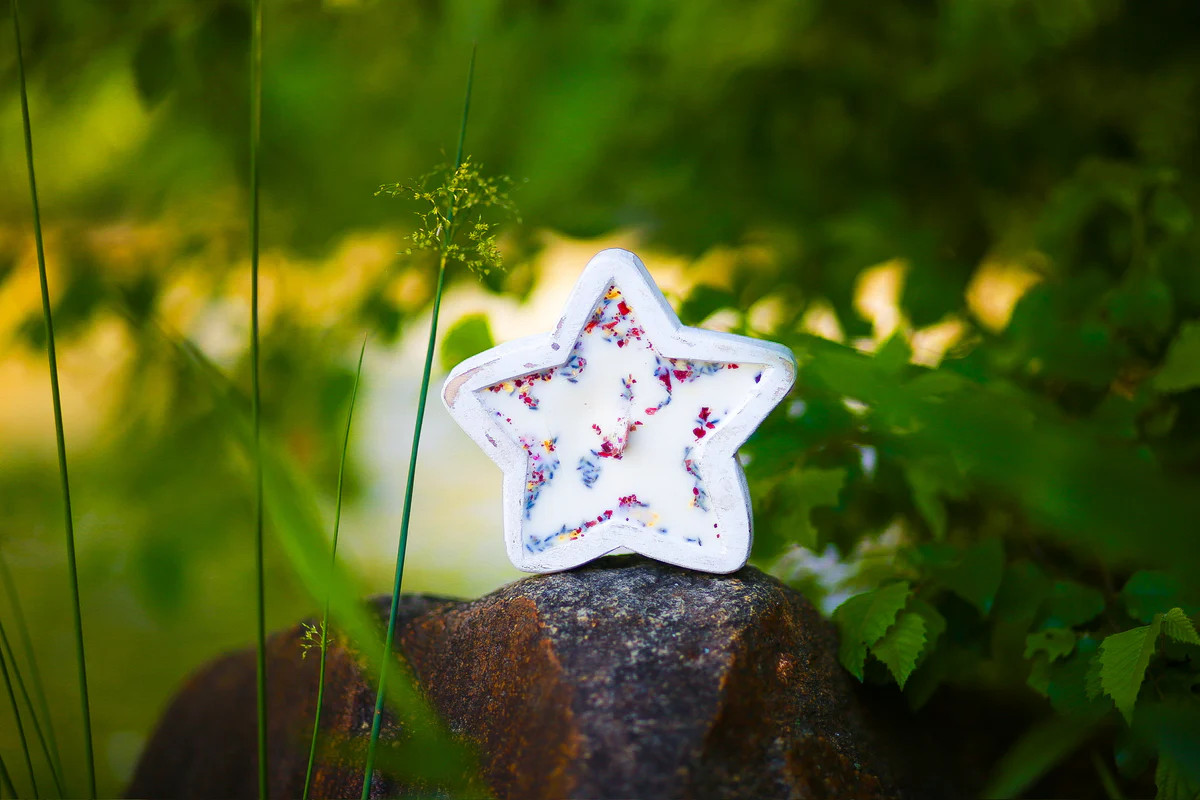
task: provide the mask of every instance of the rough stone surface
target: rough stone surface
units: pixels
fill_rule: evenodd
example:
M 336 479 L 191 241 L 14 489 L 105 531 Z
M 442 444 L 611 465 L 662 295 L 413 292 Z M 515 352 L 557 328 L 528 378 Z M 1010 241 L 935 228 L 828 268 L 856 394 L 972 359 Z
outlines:
M 500 798 L 768 798 L 931 797 L 953 793 L 936 776 L 937 767 L 913 765 L 910 755 L 924 748 L 897 741 L 895 715 L 863 703 L 857 685 L 837 664 L 834 631 L 801 596 L 752 567 L 726 577 L 695 573 L 633 557 L 615 557 L 574 571 L 527 578 L 471 603 L 405 596 L 398 631 L 399 649 L 451 731 L 477 745 L 484 783 Z M 171 703 L 138 766 L 128 795 L 141 797 L 256 796 L 254 653 L 245 650 L 214 661 L 189 680 Z M 271 636 L 268 648 L 272 796 L 300 796 L 315 702 L 317 658 L 300 659 L 300 626 Z M 374 696 L 352 653 L 335 646 L 329 652 L 322 726 L 326 739 L 351 744 L 321 753 L 312 796 L 360 796 L 361 764 Z M 383 777 L 372 785 L 372 797 L 428 791 L 433 787 L 406 785 Z M 384 736 L 393 739 L 403 734 L 390 722 Z M 381 597 L 376 606 L 385 616 L 388 601 Z

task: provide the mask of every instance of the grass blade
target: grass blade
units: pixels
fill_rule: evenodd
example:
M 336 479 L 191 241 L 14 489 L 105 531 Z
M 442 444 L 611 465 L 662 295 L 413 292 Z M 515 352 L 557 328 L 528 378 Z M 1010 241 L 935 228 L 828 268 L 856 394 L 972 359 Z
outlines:
M 14 693 L 5 657 L 0 651 L 0 676 L 2 676 L 11 707 L 25 762 L 35 797 L 40 797 L 34 770 L 21 716 Z
M 378 740 L 381 727 L 387 677 L 394 659 L 392 654 L 398 605 L 401 591 L 420 439 L 430 380 L 447 262 L 447 249 L 443 247 L 439 265 L 437 283 L 432 306 L 430 328 L 414 427 L 414 432 L 408 468 L 392 596 L 376 700 L 368 745 L 361 798 L 365 800 L 369 797 Z M 472 90 L 476 51 L 473 46 L 470 64 L 454 169 L 461 165 Z M 443 232 L 444 240 L 448 245 L 451 237 L 454 209 L 451 205 L 448 216 L 450 223 Z
M 30 118 L 21 40 L 17 0 L 10 0 L 18 68 L 25 148 L 32 205 L 34 230 L 44 317 L 59 468 L 64 504 L 67 562 L 70 587 L 72 593 L 78 674 L 89 798 L 96 798 L 95 771 L 83 630 L 69 485 L 54 332 L 40 219 L 40 210 L 37 192 Z
M 50 768 L 57 795 L 61 797 L 65 796 L 60 776 L 55 769 L 55 765 L 38 717 L 23 679 L 13 651 L 2 623 L 0 623 L 0 658 L 5 658 L 12 667 L 12 674 L 22 699 L 30 713 L 30 718 L 37 738 L 44 756 Z
M 256 687 L 259 797 L 265 800 L 268 796 L 267 732 L 268 728 L 267 703 L 264 542 L 263 525 L 263 483 L 260 448 L 261 416 L 258 282 L 259 262 L 259 183 L 260 179 L 259 154 L 261 139 L 262 93 L 262 13 L 261 0 L 251 0 L 252 10 L 251 60 L 250 191 L 251 317 L 252 402 L 256 493 L 255 550 L 257 645 L 256 656 Z
M 367 339 L 364 337 L 358 361 L 346 422 L 338 473 L 336 505 L 330 561 L 330 572 L 335 568 L 342 506 L 344 478 L 351 427 L 361 377 Z M 303 800 L 308 800 L 317 744 L 324 690 L 330 604 L 329 593 L 327 589 L 324 604 L 321 625 L 320 660 L 315 716 L 303 792 Z
M 52 767 L 56 775 L 60 793 L 66 796 L 64 772 L 47 700 L 28 627 L 14 582 L 1 550 L 0 552 L 0 580 L 2 580 L 13 612 L 17 635 L 20 641 L 28 668 L 34 698 L 38 705 L 38 712 L 45 724 L 45 732 L 50 751 Z
M 0 757 L 0 786 L 6 793 L 14 798 L 18 797 L 15 787 L 2 757 Z
M 475 65 L 477 46 L 473 45 L 469 67 L 467 84 L 456 152 L 455 169 L 463 163 L 465 139 L 473 84 L 473 77 Z M 451 234 L 448 229 L 444 234 L 448 242 Z M 453 217 L 453 210 L 451 210 L 451 222 Z

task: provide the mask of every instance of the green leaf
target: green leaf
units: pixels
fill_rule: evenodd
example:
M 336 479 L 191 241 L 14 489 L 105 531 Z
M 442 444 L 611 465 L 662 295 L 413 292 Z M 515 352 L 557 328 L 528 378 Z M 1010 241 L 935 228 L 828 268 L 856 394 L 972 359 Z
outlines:
M 1190 618 L 1185 614 L 1181 608 L 1176 607 L 1169 610 L 1162 617 L 1162 632 L 1172 639 L 1179 642 L 1200 645 L 1200 638 Z
M 838 655 L 840 663 L 852 674 L 861 681 L 864 679 L 863 669 L 868 651 L 867 645 L 843 635 L 840 642 Z
M 447 332 L 442 341 L 440 353 L 442 366 L 447 372 L 462 361 L 494 346 L 494 339 L 486 315 L 479 313 L 467 315 L 459 319 Z
M 1027 636 L 1024 657 L 1028 659 L 1039 653 L 1044 653 L 1051 662 L 1068 655 L 1073 651 L 1076 640 L 1076 634 L 1069 629 L 1053 628 L 1032 633 Z
M 1169 393 L 1183 391 L 1200 385 L 1200 321 L 1193 320 L 1183 324 L 1168 351 L 1164 364 L 1154 379 L 1154 385 L 1158 390 Z
M 923 705 L 932 695 L 944 676 L 946 661 L 946 648 L 938 649 L 939 642 L 947 627 L 946 619 L 935 607 L 915 595 L 909 602 L 908 610 L 920 616 L 925 624 L 925 645 L 916 662 L 915 675 L 909 675 L 902 687 L 905 691 L 911 706 L 915 709 Z
M 895 374 L 900 372 L 910 363 L 913 352 L 911 345 L 902 333 L 898 331 L 879 347 L 875 354 L 875 358 L 879 367 L 889 373 Z
M 1045 628 L 1072 628 L 1092 620 L 1104 610 L 1105 604 L 1103 596 L 1098 590 L 1073 581 L 1055 581 L 1051 588 L 1050 596 L 1045 605 L 1047 615 L 1041 626 Z
M 1099 678 L 1099 663 L 1096 657 L 1100 641 L 1085 634 L 1077 640 L 1074 653 L 1054 663 L 1048 663 L 1049 684 L 1045 692 L 1053 708 L 1060 713 L 1079 714 L 1098 716 L 1111 710 L 1111 701 L 1104 697 Z M 1091 693 L 1089 685 L 1094 672 L 1095 692 Z
M 1164 754 L 1159 757 L 1155 772 L 1155 781 L 1157 789 L 1155 800 L 1200 800 L 1200 783 L 1194 780 L 1182 770 L 1174 759 Z
M 935 540 L 942 541 L 946 536 L 947 516 L 944 498 L 962 498 L 966 493 L 967 487 L 959 464 L 951 458 L 924 456 L 918 459 L 906 460 L 903 465 L 905 477 L 911 488 L 913 505 L 929 526 Z
M 1134 706 L 1162 625 L 1162 617 L 1157 615 L 1151 624 L 1108 636 L 1102 642 L 1099 656 L 1101 685 L 1105 694 L 1111 697 L 1127 722 L 1132 723 Z
M 868 648 L 883 638 L 909 600 L 911 589 L 907 582 L 898 582 L 847 599 L 833 612 L 833 620 L 838 625 L 841 636 L 839 658 L 844 667 L 861 681 L 863 677 L 863 666 Z
M 926 625 L 922 615 L 905 610 L 897 619 L 895 623 L 882 638 L 870 648 L 872 654 L 886 665 L 899 686 L 902 690 L 925 646 L 926 640 Z
M 949 567 L 934 567 L 932 571 L 937 581 L 942 585 L 976 607 L 982 615 L 987 616 L 990 612 L 1004 574 L 1004 549 L 1000 538 L 992 537 L 966 550 L 954 565 Z
M 913 597 L 908 607 L 911 611 L 918 614 L 924 619 L 926 631 L 926 638 L 928 646 L 927 650 L 931 650 L 946 630 L 947 624 L 944 616 L 933 606 L 918 597 Z
M 785 502 L 786 511 L 780 515 L 779 524 L 799 544 L 811 550 L 818 550 L 818 532 L 811 519 L 811 513 L 815 508 L 837 506 L 839 496 L 848 474 L 845 469 L 804 468 L 789 475 L 779 489 Z
M 906 476 L 911 487 L 914 506 L 929 526 L 936 540 L 940 541 L 945 538 L 947 522 L 947 513 L 943 502 L 939 495 L 940 483 L 936 478 L 927 472 L 911 468 L 906 471 Z
M 1126 608 L 1131 616 L 1143 622 L 1149 622 L 1155 614 L 1163 613 L 1180 604 L 1184 589 L 1181 580 L 1173 574 L 1162 571 L 1150 570 L 1140 570 L 1132 575 L 1122 589 L 1121 596 Z

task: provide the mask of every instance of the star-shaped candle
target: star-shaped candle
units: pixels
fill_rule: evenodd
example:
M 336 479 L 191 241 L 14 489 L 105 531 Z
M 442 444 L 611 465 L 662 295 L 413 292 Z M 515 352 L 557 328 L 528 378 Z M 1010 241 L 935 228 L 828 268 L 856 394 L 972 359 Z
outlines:
M 711 572 L 728 573 L 745 565 L 751 547 L 752 523 L 748 489 L 735 452 L 792 386 L 796 366 L 791 351 L 779 344 L 682 325 L 638 257 L 626 250 L 608 249 L 593 257 L 575 286 L 554 332 L 508 342 L 464 361 L 454 368 L 443 387 L 443 401 L 458 423 L 503 470 L 504 529 L 509 557 L 519 569 L 537 573 L 571 568 L 611 552 L 629 550 L 675 565 Z

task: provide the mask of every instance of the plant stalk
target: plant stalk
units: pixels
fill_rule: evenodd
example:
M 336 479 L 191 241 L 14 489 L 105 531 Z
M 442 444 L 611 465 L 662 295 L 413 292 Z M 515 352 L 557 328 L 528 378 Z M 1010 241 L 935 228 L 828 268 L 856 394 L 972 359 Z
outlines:
M 64 797 L 65 793 L 59 775 L 55 770 L 55 765 L 37 714 L 22 676 L 13 650 L 6 634 L 4 626 L 0 622 L 0 658 L 5 658 L 12 667 L 12 676 L 15 680 L 18 691 L 30 713 L 30 717 L 33 728 L 44 756 L 51 770 L 51 776 L 54 783 L 56 792 L 59 797 Z
M 85 751 L 85 764 L 88 780 L 88 798 L 96 798 L 95 771 L 83 628 L 68 473 L 54 332 L 38 200 L 28 99 L 22 48 L 17 0 L 10 0 L 18 69 L 24 138 L 43 311 L 47 340 L 47 348 L 59 470 L 63 495 L 68 575 L 72 595 L 77 665 L 81 699 L 81 712 Z
M 356 402 L 361 377 L 367 339 L 364 335 L 359 357 L 347 416 L 338 474 L 336 504 L 330 563 L 331 574 L 335 566 L 339 534 L 343 495 L 344 477 L 354 409 Z M 302 799 L 308 800 L 315 758 L 323 699 L 328 638 L 328 625 L 330 605 L 330 599 L 327 592 L 324 604 L 321 626 L 320 661 L 315 715 Z
M 443 245 L 439 263 L 437 283 L 433 300 L 429 333 L 420 389 L 407 477 L 393 588 L 380 675 L 368 746 L 361 797 L 368 800 L 373 773 L 375 757 L 381 726 L 387 678 L 393 658 L 393 646 L 414 491 L 416 468 L 435 348 L 438 321 L 447 265 L 447 247 L 452 240 L 454 231 L 454 207 L 452 202 L 447 213 L 448 224 L 443 231 Z M 456 170 L 462 164 L 466 130 L 470 106 L 476 50 L 473 45 L 454 168 Z
M 0 651 L 0 676 L 3 680 L 10 704 L 29 777 L 35 797 L 41 797 L 38 787 L 22 719 L 13 690 L 12 684 L 4 655 Z
M 260 176 L 259 153 L 261 141 L 262 94 L 262 0 L 251 0 L 252 16 L 251 56 L 250 207 L 252 403 L 255 473 L 255 540 L 256 622 L 257 626 L 256 671 L 257 741 L 259 797 L 264 800 L 268 797 L 268 737 L 266 653 L 263 481 L 260 436 L 261 426 L 260 358 L 259 345 L 259 236 L 260 232 L 259 199 Z
M 38 711 L 45 724 L 45 732 L 50 751 L 52 768 L 55 772 L 60 792 L 65 796 L 65 778 L 51 716 L 32 641 L 14 581 L 0 550 L 0 576 L 13 611 L 17 635 L 20 640 L 28 666 L 33 696 L 38 705 Z M 11 657 L 15 664 L 15 654 Z

